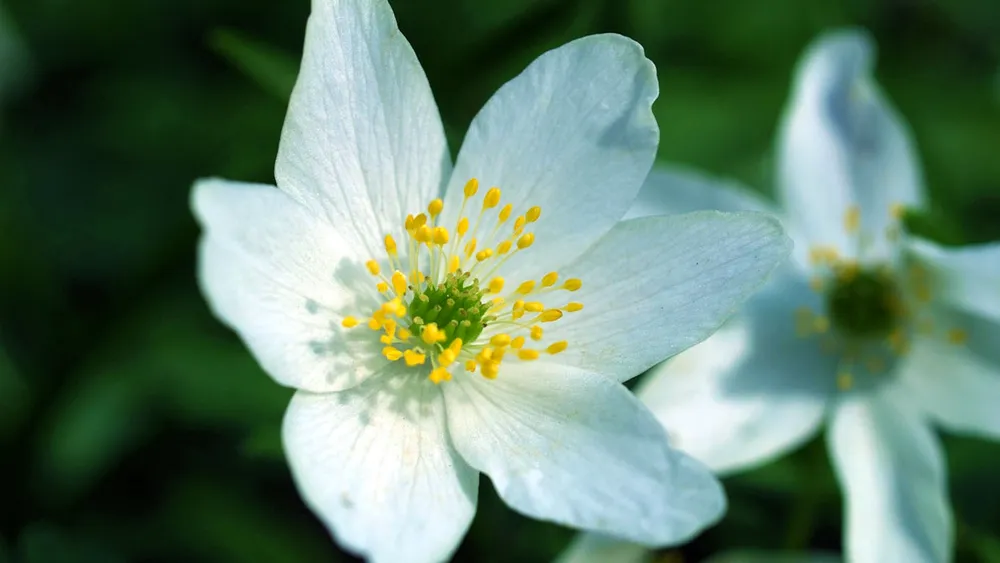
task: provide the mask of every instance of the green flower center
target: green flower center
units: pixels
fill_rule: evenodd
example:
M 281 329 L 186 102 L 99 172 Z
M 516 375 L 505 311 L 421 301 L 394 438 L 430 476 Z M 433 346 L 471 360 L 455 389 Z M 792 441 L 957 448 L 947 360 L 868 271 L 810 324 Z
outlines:
M 487 314 L 490 308 L 490 303 L 483 300 L 487 292 L 479 287 L 479 279 L 471 277 L 468 272 L 459 271 L 447 275 L 443 282 L 436 284 L 428 284 L 417 292 L 406 306 L 412 321 L 408 328 L 413 334 L 420 335 L 425 325 L 435 323 L 439 330 L 443 331 L 445 339 L 439 343 L 446 349 L 455 339 L 460 339 L 464 342 L 474 342 L 485 328 L 495 317 Z
M 836 272 L 834 285 L 827 295 L 827 309 L 832 325 L 840 331 L 850 336 L 861 337 L 875 337 L 888 335 L 897 325 L 903 313 L 903 308 L 898 288 L 890 275 L 880 270 L 865 270 L 854 267 L 845 267 Z

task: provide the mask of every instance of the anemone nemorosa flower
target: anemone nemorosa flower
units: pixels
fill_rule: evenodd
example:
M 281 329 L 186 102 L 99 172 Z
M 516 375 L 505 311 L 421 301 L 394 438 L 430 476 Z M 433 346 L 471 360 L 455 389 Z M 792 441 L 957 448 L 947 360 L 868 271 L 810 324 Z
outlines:
M 826 423 L 826 443 L 846 500 L 845 559 L 854 563 L 945 562 L 952 558 L 952 520 L 947 496 L 945 466 L 931 422 L 952 430 L 1000 439 L 1000 243 L 949 249 L 905 233 L 899 220 L 904 209 L 918 207 L 925 201 L 920 173 L 907 129 L 871 79 L 872 47 L 865 34 L 839 31 L 821 38 L 803 56 L 778 143 L 780 213 L 796 245 L 795 259 L 745 305 L 741 313 L 708 340 L 653 369 L 638 394 L 664 424 L 676 445 L 724 474 L 767 462 L 809 439 Z M 688 171 L 665 170 L 652 173 L 630 216 L 701 209 L 770 209 L 773 205 L 743 190 Z
M 475 512 L 479 473 L 487 473 L 505 503 L 527 515 L 658 545 L 684 540 L 720 516 L 725 504 L 720 485 L 701 464 L 671 449 L 659 423 L 620 383 L 709 335 L 790 251 L 778 221 L 757 213 L 724 214 L 713 212 L 622 221 L 654 159 L 659 134 L 650 107 L 658 92 L 655 69 L 635 42 L 617 35 L 588 36 L 545 54 L 492 97 L 471 124 L 454 168 L 428 81 L 384 0 L 314 0 L 307 29 L 303 62 L 281 137 L 275 171 L 277 187 L 202 180 L 193 189 L 194 210 L 205 231 L 200 247 L 200 281 L 214 312 L 240 335 L 265 370 L 278 382 L 297 389 L 283 426 L 284 448 L 300 493 L 345 548 L 379 561 L 445 560 L 457 545 Z

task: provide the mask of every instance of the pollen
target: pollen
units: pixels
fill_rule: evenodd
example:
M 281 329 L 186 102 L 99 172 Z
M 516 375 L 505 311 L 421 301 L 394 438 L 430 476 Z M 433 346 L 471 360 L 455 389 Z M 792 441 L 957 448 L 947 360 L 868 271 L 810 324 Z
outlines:
M 853 234 L 859 231 L 861 214 L 860 207 L 856 205 L 852 205 L 845 211 L 844 218 L 844 227 L 847 232 Z
M 378 302 L 369 315 L 345 316 L 340 324 L 343 329 L 352 329 L 364 323 L 386 362 L 394 362 L 424 376 L 433 384 L 444 384 L 460 373 L 494 380 L 502 375 L 505 364 L 537 360 L 543 354 L 557 354 L 568 348 L 568 341 L 546 342 L 542 324 L 560 321 L 566 313 L 581 311 L 584 303 L 555 296 L 560 292 L 573 292 L 582 288 L 582 280 L 573 277 L 562 282 L 559 272 L 548 272 L 539 279 L 507 280 L 501 274 L 503 265 L 514 256 L 532 249 L 536 236 L 525 228 L 541 220 L 542 208 L 534 205 L 518 210 L 518 202 L 503 202 L 503 192 L 495 185 L 480 196 L 478 179 L 472 178 L 463 186 L 464 197 L 454 223 L 442 224 L 445 205 L 438 197 L 427 203 L 425 212 L 407 215 L 399 231 L 383 236 L 385 255 L 363 262 L 364 269 L 373 277 Z M 478 204 L 469 200 L 482 197 Z

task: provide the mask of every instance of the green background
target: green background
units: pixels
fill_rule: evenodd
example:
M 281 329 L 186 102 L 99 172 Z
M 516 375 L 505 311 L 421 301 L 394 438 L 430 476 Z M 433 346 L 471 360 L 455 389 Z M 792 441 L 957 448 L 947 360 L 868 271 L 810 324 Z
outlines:
M 347 561 L 297 497 L 278 444 L 278 428 L 290 392 L 270 382 L 231 333 L 211 317 L 195 285 L 193 269 L 197 229 L 187 205 L 192 179 L 208 175 L 271 183 L 278 137 L 301 46 L 308 3 L 240 0 L 7 0 L 6 7 L 26 45 L 27 63 L 16 66 L 0 38 L 0 79 L 6 81 L 0 138 L 0 562 L 103 561 Z M 660 72 L 661 96 L 655 107 L 661 130 L 660 158 L 737 177 L 769 193 L 772 141 L 797 55 L 818 32 L 841 25 L 864 25 L 880 44 L 877 76 L 913 129 L 934 201 L 932 212 L 913 223 L 951 242 L 1000 240 L 1000 5 L 994 0 L 903 0 L 831 2 L 794 0 L 399 0 L 393 4 L 400 26 L 425 66 L 455 151 L 472 116 L 492 92 L 543 51 L 592 32 L 617 31 L 641 41 Z M 682 549 L 687 562 L 732 547 L 839 549 L 841 502 L 820 442 L 774 465 L 727 481 L 732 506 L 726 520 Z M 1000 562 L 1000 445 L 950 437 L 946 442 L 958 523 L 958 561 Z M 549 561 L 572 533 L 520 517 L 503 508 L 484 479 L 479 512 L 455 559 L 485 561 Z

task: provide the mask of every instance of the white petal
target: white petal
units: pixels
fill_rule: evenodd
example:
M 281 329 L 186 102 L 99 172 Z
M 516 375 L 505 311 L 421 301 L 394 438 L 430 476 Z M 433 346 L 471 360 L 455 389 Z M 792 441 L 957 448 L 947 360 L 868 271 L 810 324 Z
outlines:
M 828 436 L 828 445 L 837 476 L 844 490 L 846 517 L 845 540 L 847 559 L 855 563 L 884 563 L 890 561 L 913 563 L 938 563 L 950 560 L 952 551 L 952 517 L 947 497 L 945 468 L 938 442 L 928 426 L 913 409 L 883 388 L 880 393 L 871 395 L 855 394 L 846 395 L 833 414 Z
M 859 256 L 858 239 L 848 234 L 844 217 L 851 205 L 860 207 L 860 232 L 869 239 L 863 255 L 874 258 L 886 256 L 890 248 L 885 231 L 892 221 L 892 205 L 917 206 L 924 198 L 918 161 L 906 126 L 882 94 L 872 75 L 874 48 L 868 35 L 855 31 L 840 31 L 823 36 L 810 46 L 799 64 L 791 100 L 786 108 L 778 139 L 778 189 L 793 229 L 807 236 L 811 245 L 835 246 L 845 256 Z
M 621 222 L 582 257 L 562 271 L 568 277 L 582 279 L 583 287 L 568 297 L 584 304 L 584 309 L 551 324 L 546 339 L 568 341 L 570 347 L 557 360 L 624 381 L 631 378 L 660 361 L 694 345 L 716 330 L 788 255 L 790 244 L 776 219 L 763 214 L 749 212 L 739 213 L 698 212 L 680 215 L 640 218 Z
M 952 344 L 943 337 L 918 337 L 900 368 L 901 382 L 921 408 L 949 430 L 1000 439 L 1000 347 L 1000 324 L 965 316 L 954 316 L 963 320 L 953 323 L 968 335 L 968 343 Z
M 775 281 L 748 301 L 743 313 L 703 342 L 652 369 L 637 389 L 637 394 L 666 428 L 672 444 L 705 463 L 716 472 L 727 472 L 764 464 L 794 448 L 814 435 L 822 420 L 828 399 L 833 392 L 838 358 L 820 351 L 819 339 L 797 337 L 795 330 L 795 310 L 803 306 L 816 306 L 816 297 L 803 283 L 785 278 Z
M 440 190 L 450 168 L 450 158 L 438 112 L 427 81 L 414 52 L 397 27 L 392 11 L 385 0 L 314 0 L 306 32 L 303 60 L 282 133 L 275 170 L 278 186 L 318 213 L 324 213 L 346 240 L 374 258 L 384 254 L 381 244 L 384 234 L 399 231 L 406 212 L 418 213 Z
M 470 465 L 489 475 L 500 496 L 514 509 L 529 516 L 618 537 L 653 547 L 683 542 L 720 517 L 726 503 L 719 483 L 700 463 L 669 447 L 661 426 L 626 388 L 602 376 L 569 367 L 532 363 L 507 365 L 493 382 L 471 374 L 444 386 L 450 434 L 457 450 Z
M 440 391 L 425 379 L 401 372 L 397 367 L 347 392 L 317 395 L 301 392 L 296 394 L 285 417 L 283 435 L 285 449 L 297 486 L 308 505 L 316 512 L 342 546 L 375 562 L 435 562 L 447 559 L 460 542 L 474 515 L 479 474 L 466 465 L 448 443 Z
M 681 166 L 655 165 L 646 179 L 635 201 L 624 219 L 628 219 L 653 215 L 677 214 L 698 211 L 712 210 L 729 212 L 742 211 L 757 211 L 778 214 L 776 206 L 737 181 L 714 177 L 692 168 Z
M 841 558 L 835 554 L 817 553 L 797 553 L 771 552 L 759 550 L 742 550 L 723 553 L 710 558 L 702 563 L 840 563 Z
M 970 312 L 987 316 L 1000 322 L 1000 243 L 994 243 L 964 246 L 959 248 L 946 248 L 925 240 L 911 239 L 909 249 L 931 272 L 934 297 Z
M 476 116 L 465 138 L 448 191 L 445 209 L 446 215 L 456 220 L 465 182 L 474 176 L 480 180 L 480 191 L 497 185 L 518 214 L 533 206 L 541 206 L 541 219 L 527 229 L 536 235 L 534 248 L 510 260 L 502 272 L 511 279 L 538 275 L 539 260 L 555 260 L 551 267 L 570 262 L 607 231 L 625 214 L 649 171 L 655 155 L 659 134 L 650 106 L 659 93 L 655 70 L 638 43 L 619 35 L 601 35 L 582 38 L 539 56 L 525 71 L 499 89 Z M 480 231 L 490 233 L 497 217 L 491 212 Z M 469 211 L 474 219 L 480 209 L 479 205 Z
M 328 224 L 276 188 L 210 179 L 197 182 L 191 195 L 194 210 L 205 231 L 199 254 L 199 281 L 216 315 L 239 333 L 264 369 L 280 384 L 315 391 L 339 390 L 356 384 L 385 361 L 378 361 L 378 352 L 356 340 L 344 339 L 339 325 L 345 315 L 373 308 L 374 291 L 369 277 L 340 236 Z M 352 289 L 358 286 L 368 288 L 370 296 Z
M 622 541 L 614 538 L 593 533 L 584 533 L 578 535 L 556 559 L 554 563 L 648 563 L 653 561 L 653 553 L 646 547 L 636 544 Z

